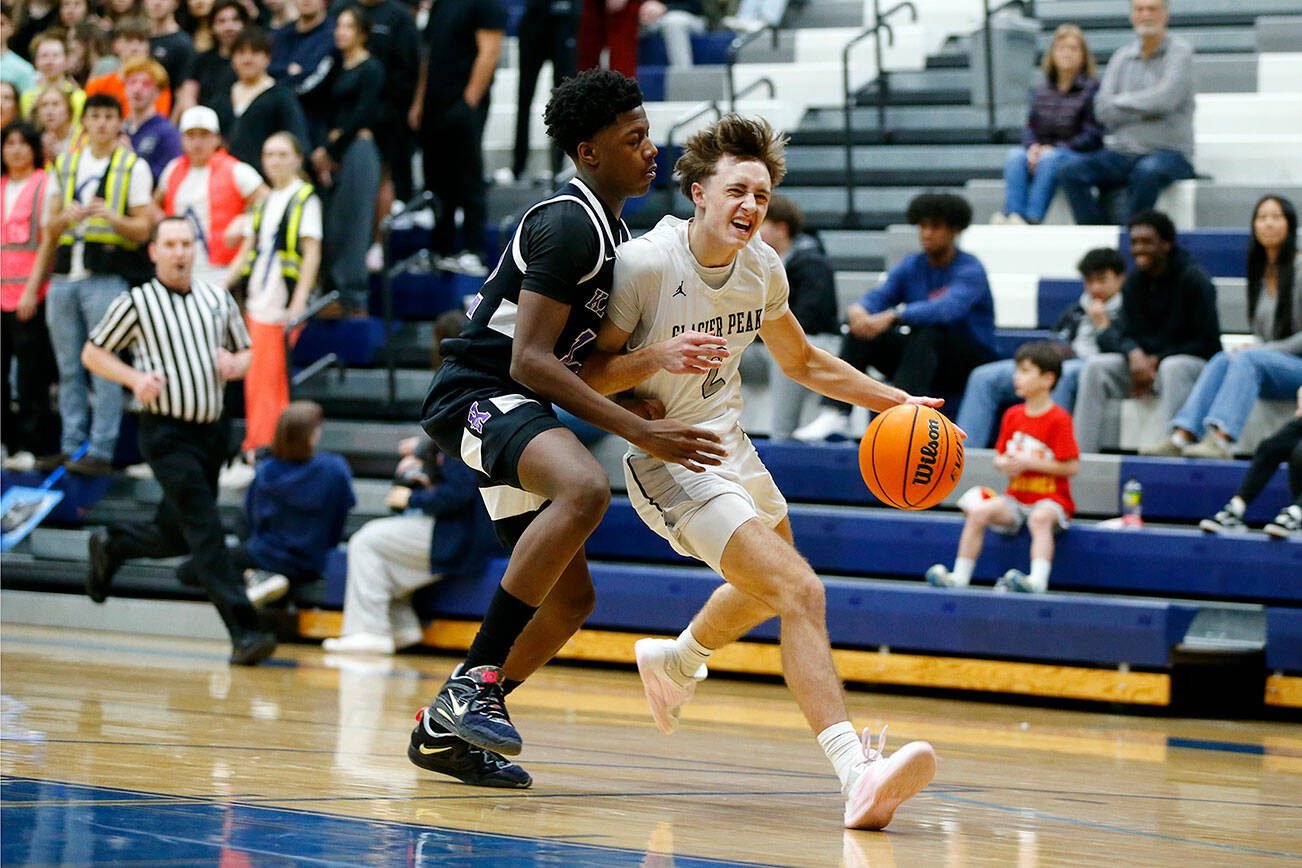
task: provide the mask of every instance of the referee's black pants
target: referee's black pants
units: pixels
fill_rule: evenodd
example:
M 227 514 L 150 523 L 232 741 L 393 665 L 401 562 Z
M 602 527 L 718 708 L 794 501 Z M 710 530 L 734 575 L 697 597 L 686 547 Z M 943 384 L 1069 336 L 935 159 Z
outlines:
M 191 554 L 191 572 L 208 594 L 234 640 L 260 629 L 257 614 L 247 599 L 244 583 L 228 556 L 217 501 L 219 471 L 227 456 L 227 427 L 221 422 L 191 423 L 151 414 L 140 414 L 139 447 L 164 493 L 152 522 L 121 523 L 109 527 L 109 551 L 118 558 L 162 558 Z

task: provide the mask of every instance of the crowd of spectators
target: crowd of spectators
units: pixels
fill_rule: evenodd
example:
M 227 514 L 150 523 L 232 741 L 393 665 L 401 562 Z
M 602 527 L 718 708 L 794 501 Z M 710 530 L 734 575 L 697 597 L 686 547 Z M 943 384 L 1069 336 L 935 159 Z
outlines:
M 112 471 L 124 398 L 120 384 L 86 371 L 82 347 L 118 297 L 151 276 L 144 246 L 158 220 L 179 216 L 194 229 L 193 279 L 235 292 L 249 336 L 243 443 L 253 537 L 230 556 L 262 600 L 319 574 L 343 531 L 342 514 L 323 518 L 301 558 L 286 562 L 283 517 L 309 508 L 300 480 L 329 470 L 346 487 L 337 457 L 317 454 L 321 410 L 290 403 L 286 353 L 313 292 L 337 291 L 336 316 L 366 316 L 381 219 L 423 185 L 438 201 L 429 245 L 440 268 L 482 276 L 487 193 L 481 141 L 508 20 L 506 0 L 265 0 L 6 0 L 0 8 L 0 131 L 2 136 L 4 436 L 10 466 L 103 475 Z M 1021 143 L 1007 152 L 1002 223 L 1039 224 L 1060 186 L 1078 223 L 1120 223 L 1128 228 L 1132 270 L 1116 249 L 1092 250 L 1078 265 L 1086 290 L 1055 327 L 1057 341 L 1018 361 L 996 359 L 993 297 L 983 265 L 958 243 L 973 217 L 969 203 L 954 194 L 921 194 L 907 208 L 922 247 L 849 308 L 841 326 L 831 265 L 794 201 L 775 196 L 762 234 L 787 265 L 793 310 L 814 342 L 916 394 L 963 395 L 957 418 L 975 446 L 989 445 L 1007 405 L 1026 392 L 1015 377 L 1020 365 L 1073 421 L 1072 451 L 1097 452 L 1107 440 L 1108 402 L 1152 393 L 1171 432 L 1146 454 L 1228 458 L 1257 398 L 1291 397 L 1302 385 L 1302 292 L 1297 291 L 1297 215 L 1287 198 L 1266 195 L 1254 210 L 1247 272 L 1251 343 L 1223 352 L 1214 287 L 1154 202 L 1166 184 L 1193 176 L 1193 49 L 1168 29 L 1166 0 L 1131 0 L 1135 40 L 1115 52 L 1100 78 L 1083 31 L 1059 26 L 1045 56 Z M 350 546 L 349 615 L 337 651 L 393 651 L 414 638 L 409 596 L 467 557 L 447 532 L 427 545 L 435 525 L 479 531 L 464 467 L 424 445 L 405 452 L 390 507 L 406 514 L 367 525 Z M 740 6 L 687 0 L 525 0 L 519 24 L 521 77 L 511 180 L 527 174 L 532 101 L 542 63 L 551 62 L 555 79 L 600 64 L 635 75 L 639 35 L 660 35 L 671 67 L 692 65 L 692 37 L 719 20 L 738 32 L 781 24 L 786 0 L 743 0 Z M 850 433 L 846 408 L 829 401 L 811 424 L 798 428 L 805 392 L 774 371 L 772 437 L 812 441 Z M 1043 537 L 1053 522 L 1003 502 L 968 511 L 978 527 L 1031 517 Z M 1255 476 L 1212 522 L 1231 527 L 1260 487 Z M 1293 423 L 1272 440 L 1269 455 L 1284 455 L 1297 440 Z M 1034 565 L 1033 589 L 1042 591 L 1048 572 Z M 353 562 L 380 585 L 355 580 Z

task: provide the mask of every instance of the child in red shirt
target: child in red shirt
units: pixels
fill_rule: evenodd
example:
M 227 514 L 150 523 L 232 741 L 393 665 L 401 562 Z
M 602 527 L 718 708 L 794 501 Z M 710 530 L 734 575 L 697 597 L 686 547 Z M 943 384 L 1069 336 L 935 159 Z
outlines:
M 1079 470 L 1079 454 L 1070 413 L 1054 403 L 1049 395 L 1061 374 L 1061 349 L 1049 341 L 1023 345 L 1015 354 L 1014 390 L 1026 402 L 1009 408 L 1003 417 L 996 447 L 995 467 L 1011 479 L 1003 496 L 981 488 L 972 488 L 958 501 L 966 516 L 953 571 L 938 563 L 927 570 L 926 580 L 937 587 L 967 586 L 982 548 L 985 529 L 1010 535 L 1018 533 L 1024 524 L 1031 529 L 1030 575 L 1012 568 L 996 583 L 995 590 L 1039 593 L 1046 591 L 1054 552 L 1054 534 L 1066 529 L 1074 508 L 1068 480 Z

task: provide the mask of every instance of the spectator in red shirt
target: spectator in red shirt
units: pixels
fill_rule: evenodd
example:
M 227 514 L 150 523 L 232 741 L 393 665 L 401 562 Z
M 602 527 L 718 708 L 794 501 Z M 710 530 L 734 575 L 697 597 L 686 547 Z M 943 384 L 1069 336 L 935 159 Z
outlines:
M 1023 345 L 1015 355 L 1014 389 L 1026 402 L 1010 408 L 1004 415 L 996 447 L 995 467 L 1011 479 L 1003 496 L 978 486 L 965 493 L 958 503 L 966 515 L 953 571 L 938 563 L 927 570 L 925 579 L 936 587 L 968 586 L 981 549 L 986 528 L 1012 536 L 1028 525 L 1031 537 L 1030 574 L 1012 568 L 995 584 L 995 590 L 1041 593 L 1046 591 L 1055 547 L 1054 534 L 1066 529 L 1074 508 L 1069 481 L 1079 470 L 1079 454 L 1070 413 L 1052 401 L 1050 394 L 1061 373 L 1062 351 L 1054 343 L 1045 341 Z

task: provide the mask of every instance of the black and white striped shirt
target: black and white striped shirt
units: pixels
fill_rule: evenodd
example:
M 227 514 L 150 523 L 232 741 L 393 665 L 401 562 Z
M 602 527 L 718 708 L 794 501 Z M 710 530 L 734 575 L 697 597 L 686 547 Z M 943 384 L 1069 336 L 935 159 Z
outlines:
M 228 292 L 209 283 L 195 281 L 188 292 L 173 291 L 156 279 L 118 295 L 89 337 L 90 343 L 114 353 L 131 346 L 136 370 L 162 373 L 167 380 L 156 401 L 142 407 L 143 411 L 188 422 L 212 422 L 221 417 L 224 385 L 217 371 L 217 350 L 237 352 L 250 347 L 250 338 L 235 300 Z

